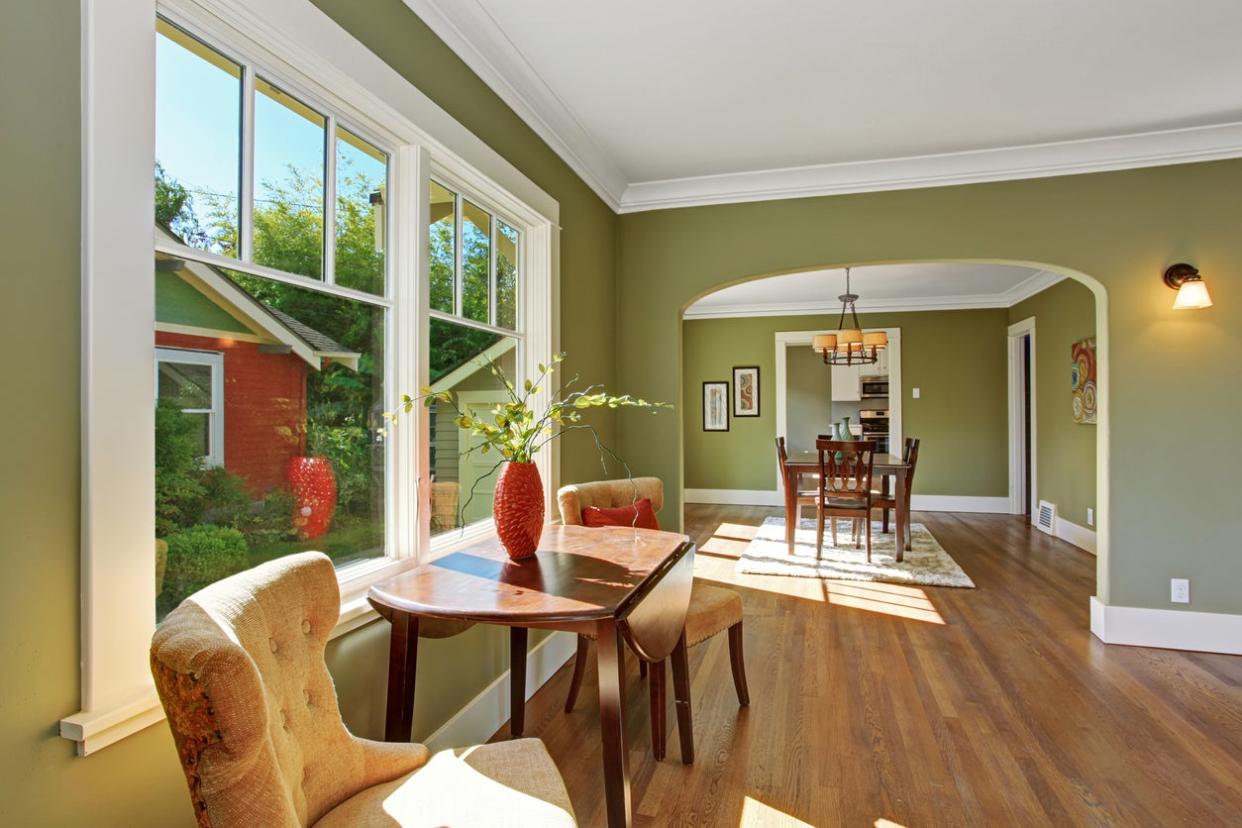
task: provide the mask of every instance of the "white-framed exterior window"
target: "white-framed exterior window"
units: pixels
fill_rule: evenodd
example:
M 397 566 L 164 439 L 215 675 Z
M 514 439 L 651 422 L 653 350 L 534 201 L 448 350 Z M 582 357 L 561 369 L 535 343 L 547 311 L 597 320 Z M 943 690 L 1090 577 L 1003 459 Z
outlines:
M 222 353 L 168 348 L 155 348 L 155 370 L 156 404 L 172 404 L 195 424 L 194 437 L 201 450 L 200 456 L 206 465 L 216 467 L 224 466 L 224 361 Z
M 180 259 L 382 308 L 384 313 L 385 403 L 393 411 L 400 395 L 428 384 L 429 297 L 426 277 L 430 176 L 453 184 L 520 234 L 521 307 L 508 334 L 521 330 L 520 370 L 548 360 L 556 348 L 558 209 L 555 200 L 314 7 L 299 0 L 272 0 L 259 6 L 232 0 L 100 0 L 83 6 L 83 188 L 82 243 L 83 278 L 82 661 L 81 711 L 62 720 L 61 731 L 85 755 L 163 718 L 148 671 L 147 652 L 155 620 L 153 483 L 154 349 L 155 310 L 152 256 Z M 153 169 L 155 165 L 156 14 L 239 65 L 239 81 L 252 92 L 260 79 L 325 119 L 325 134 L 345 129 L 383 151 L 389 162 L 387 182 L 372 205 L 382 217 L 375 243 L 385 245 L 386 284 L 382 292 L 342 283 L 334 257 L 332 209 L 323 216 L 324 249 L 317 274 L 265 265 L 254 232 L 254 160 L 244 160 L 238 188 L 238 233 L 234 250 L 208 249 L 153 236 Z M 455 543 L 469 543 L 475 534 L 460 532 L 433 547 L 430 537 L 429 413 L 420 407 L 387 435 L 388 477 L 385 556 L 338 569 L 344 603 L 338 633 L 371 619 L 364 597 L 367 586 Z M 539 460 L 549 495 L 556 482 L 555 453 L 547 452 Z M 256 125 L 253 101 L 238 113 L 246 136 Z M 324 204 L 332 205 L 333 176 L 324 174 Z

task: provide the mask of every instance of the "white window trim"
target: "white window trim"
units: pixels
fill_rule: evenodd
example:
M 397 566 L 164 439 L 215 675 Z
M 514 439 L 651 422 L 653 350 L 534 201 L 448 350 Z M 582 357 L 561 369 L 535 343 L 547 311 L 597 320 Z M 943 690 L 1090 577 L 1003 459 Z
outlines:
M 156 0 L 84 0 L 81 5 L 82 139 L 82 635 L 81 711 L 60 720 L 60 734 L 76 742 L 79 755 L 92 753 L 163 718 L 148 668 L 148 648 L 154 625 L 153 405 L 154 294 L 152 256 Z M 558 347 L 559 204 L 526 176 L 316 8 L 302 0 L 270 0 L 260 5 L 237 0 L 160 0 L 157 11 L 205 39 L 229 43 L 229 51 L 262 64 L 267 77 L 313 99 L 392 149 L 390 227 L 415 226 L 420 232 L 389 235 L 393 271 L 426 272 L 426 192 L 432 168 L 483 199 L 523 235 L 520 326 L 526 333 L 523 360 L 546 363 Z M 341 569 L 342 611 L 336 635 L 374 619 L 364 600 L 369 583 L 413 565 L 417 557 L 444 553 L 448 547 L 430 544 L 426 519 L 408 522 L 392 540 L 396 557 L 367 561 Z M 407 312 L 427 305 L 426 279 L 415 279 L 419 291 L 398 291 L 388 298 L 418 324 L 388 325 L 388 349 L 417 354 L 388 385 L 392 395 L 427 384 L 427 314 Z M 429 512 L 428 459 L 419 439 L 427 436 L 427 416 L 418 414 L 411 428 L 393 429 L 393 474 L 416 491 L 421 516 Z M 555 445 L 537 458 L 549 499 L 558 481 Z M 453 534 L 460 546 L 490 532 L 489 522 Z
M 156 400 L 158 404 L 158 382 L 159 368 L 162 363 L 206 365 L 211 369 L 211 391 L 212 405 L 210 409 L 181 409 L 185 411 L 195 413 L 205 413 L 209 415 L 209 452 L 205 459 L 207 464 L 214 467 L 222 467 L 224 463 L 224 365 L 223 354 L 219 352 L 165 347 L 156 347 L 154 369 L 155 367 Z

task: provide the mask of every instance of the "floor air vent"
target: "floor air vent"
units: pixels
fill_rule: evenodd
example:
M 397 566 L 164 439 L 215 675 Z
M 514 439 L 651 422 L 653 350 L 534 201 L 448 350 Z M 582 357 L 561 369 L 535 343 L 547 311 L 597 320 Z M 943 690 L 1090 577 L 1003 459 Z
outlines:
M 1047 501 L 1040 500 L 1038 506 L 1038 510 L 1036 522 L 1036 526 L 1042 531 L 1048 534 L 1055 534 L 1056 509 L 1055 505 Z

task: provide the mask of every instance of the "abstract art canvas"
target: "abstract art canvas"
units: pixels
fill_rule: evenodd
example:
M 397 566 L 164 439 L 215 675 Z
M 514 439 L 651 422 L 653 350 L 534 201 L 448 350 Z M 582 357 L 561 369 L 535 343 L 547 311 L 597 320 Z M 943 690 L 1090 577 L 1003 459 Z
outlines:
M 1096 341 L 1094 336 L 1077 342 L 1072 345 L 1071 389 L 1072 397 L 1072 410 L 1074 423 L 1095 424 L 1097 420 L 1097 384 Z
M 759 368 L 755 366 L 733 367 L 733 417 L 760 417 L 759 400 Z
M 729 382 L 703 382 L 703 431 L 729 431 Z

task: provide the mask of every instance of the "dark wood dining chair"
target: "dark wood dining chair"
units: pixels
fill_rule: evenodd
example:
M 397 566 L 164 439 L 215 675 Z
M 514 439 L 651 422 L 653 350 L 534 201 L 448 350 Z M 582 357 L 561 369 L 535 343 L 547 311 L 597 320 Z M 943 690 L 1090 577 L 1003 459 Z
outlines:
M 916 438 L 905 438 L 902 458 L 907 465 L 905 483 L 905 494 L 904 513 L 906 518 L 906 533 L 909 538 L 911 495 L 919 450 L 920 440 Z M 899 515 L 903 513 L 898 509 L 895 494 L 890 495 L 888 477 L 884 476 L 881 481 L 880 492 L 872 496 L 872 508 L 882 509 L 882 532 L 889 533 L 889 511 L 894 510 Z
M 875 441 L 848 441 L 828 440 L 816 439 L 820 474 L 817 499 L 816 538 L 817 556 L 821 555 L 825 518 L 832 519 L 832 543 L 836 545 L 836 518 L 844 518 L 862 522 L 865 528 L 867 561 L 871 562 L 871 535 L 872 481 Z M 859 533 L 855 524 L 854 537 L 857 546 Z
M 804 474 L 794 481 L 795 491 L 796 515 L 799 522 L 801 518 L 801 506 L 812 506 L 816 505 L 818 492 L 815 484 L 807 485 L 802 478 L 809 476 Z M 788 464 L 788 455 L 785 437 L 777 437 L 775 441 L 776 445 L 782 487 L 789 485 Z

